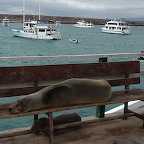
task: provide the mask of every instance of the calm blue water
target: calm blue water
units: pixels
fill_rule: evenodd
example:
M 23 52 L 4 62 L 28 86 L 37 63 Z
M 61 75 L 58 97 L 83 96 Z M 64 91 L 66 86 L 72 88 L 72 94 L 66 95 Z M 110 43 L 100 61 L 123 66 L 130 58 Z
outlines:
M 14 24 L 10 24 L 10 27 L 4 27 L 0 26 L 0 57 L 17 56 L 40 56 L 63 55 L 69 55 L 92 54 L 97 54 L 120 53 L 124 53 L 139 52 L 144 49 L 144 27 L 141 26 L 137 27 L 131 27 L 131 35 L 126 35 L 108 34 L 102 33 L 99 26 L 95 26 L 95 28 L 91 29 L 76 28 L 69 24 L 69 25 L 64 24 L 58 27 L 62 35 L 63 39 L 58 41 L 46 40 L 36 40 L 28 39 L 13 37 L 13 36 L 10 30 L 12 28 L 21 28 L 22 24 L 18 24 L 12 23 Z M 57 60 L 41 61 L 28 61 L 6 62 L 0 62 L 0 66 L 13 65 L 37 65 L 42 64 L 69 63 L 88 62 L 98 61 L 98 59 L 94 60 L 95 59 L 81 59 L 77 60 L 73 59 L 69 60 L 63 60 L 55 59 Z M 22 127 L 31 126 L 33 122 L 33 116 L 29 116 L 27 117 L 21 117 L 14 119 L 8 119 L 0 120 L 0 131 L 18 127 Z M 96 106 L 91 108 L 87 108 L 76 110 L 71 110 L 81 115 L 80 116 L 84 117 L 86 116 L 95 115 Z M 128 58 L 111 58 L 110 61 L 134 60 L 137 58 L 135 57 Z M 81 43 L 75 44 L 70 42 L 69 39 L 72 38 L 77 38 Z M 3 99 L 0 103 L 3 102 L 15 101 L 17 98 L 14 99 L 8 98 L 7 99 Z M 106 105 L 106 110 L 110 109 L 118 105 Z M 62 113 L 67 113 L 65 112 L 54 113 L 54 116 L 58 115 Z M 144 67 L 144 62 L 140 62 L 143 69 Z M 142 77 L 142 82 L 140 86 L 142 87 L 144 79 Z M 45 114 L 40 116 L 46 116 Z M 137 87 L 136 85 L 132 87 Z

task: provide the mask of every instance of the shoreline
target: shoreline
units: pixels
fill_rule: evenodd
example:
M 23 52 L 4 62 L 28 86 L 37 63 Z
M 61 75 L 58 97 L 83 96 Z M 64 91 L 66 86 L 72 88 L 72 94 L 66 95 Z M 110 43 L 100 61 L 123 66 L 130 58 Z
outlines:
M 94 25 L 103 25 L 108 21 L 111 19 L 107 19 L 93 18 L 88 18 L 74 17 L 70 17 L 66 16 L 68 17 L 56 16 L 47 16 L 41 15 L 41 19 L 50 20 L 57 21 L 61 21 L 61 24 L 74 24 L 79 20 L 83 20 L 94 23 Z M 10 21 L 10 22 L 21 23 L 22 23 L 23 19 L 23 16 L 21 15 L 5 14 L 0 14 L 0 21 L 1 23 L 4 17 L 8 17 Z M 129 26 L 144 26 L 144 21 L 134 21 L 126 20 L 127 19 L 123 20 L 127 22 Z M 26 15 L 26 21 L 33 20 L 37 20 L 38 18 L 38 16 L 36 15 Z

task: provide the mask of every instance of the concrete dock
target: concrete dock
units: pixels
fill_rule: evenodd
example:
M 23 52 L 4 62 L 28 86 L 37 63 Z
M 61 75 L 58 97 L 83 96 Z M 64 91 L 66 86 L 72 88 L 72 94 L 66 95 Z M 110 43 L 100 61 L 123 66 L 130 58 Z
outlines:
M 142 120 L 137 118 L 133 116 L 126 119 L 127 120 L 120 119 L 108 121 L 89 124 L 75 128 L 72 128 L 60 131 L 55 131 L 55 137 L 54 135 L 55 140 L 55 144 L 144 144 L 144 128 L 142 128 L 143 122 Z M 18 136 L 3 138 L 0 139 L 0 144 L 20 144 L 24 143 L 31 144 L 49 144 L 49 139 L 46 135 L 42 134 L 36 135 L 32 133 L 28 134 Z M 143 114 L 144 114 L 144 109 L 139 109 L 138 111 Z M 89 117 L 89 119 L 92 119 L 96 117 L 94 117 Z

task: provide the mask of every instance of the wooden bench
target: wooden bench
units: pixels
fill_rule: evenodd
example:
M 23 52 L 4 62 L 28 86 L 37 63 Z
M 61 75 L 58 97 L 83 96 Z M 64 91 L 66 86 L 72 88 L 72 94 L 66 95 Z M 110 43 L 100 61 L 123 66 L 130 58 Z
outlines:
M 58 107 L 38 110 L 25 113 L 15 114 L 11 114 L 8 110 L 8 106 L 12 103 L 4 103 L 0 104 L 0 119 L 3 119 L 23 116 L 34 115 L 34 121 L 38 120 L 38 114 L 47 113 L 49 118 L 49 123 L 50 143 L 52 144 L 54 143 L 53 128 L 54 130 L 53 123 L 53 115 L 52 117 L 53 112 L 62 111 L 64 110 L 75 109 L 94 106 L 100 106 L 99 109 L 104 108 L 104 105 L 120 103 L 124 103 L 125 107 L 124 108 L 124 114 L 121 116 L 116 116 L 112 118 L 107 117 L 93 121 L 88 121 L 88 123 L 106 120 L 111 120 L 117 118 L 122 118 L 130 116 L 136 116 L 144 121 L 144 116 L 129 110 L 128 107 L 128 102 L 136 100 L 144 100 L 144 89 L 131 89 L 129 85 L 136 84 L 140 84 L 140 61 L 128 61 L 126 62 L 107 62 L 95 63 L 73 64 L 66 64 L 52 65 L 30 66 L 24 66 L 4 67 L 0 67 L 0 98 L 18 96 L 24 95 L 35 92 L 41 89 L 46 86 L 62 81 L 66 79 L 77 77 L 78 78 L 104 79 L 107 79 L 112 87 L 121 86 L 121 90 L 113 90 L 111 99 L 109 101 L 102 103 L 85 104 L 81 105 L 76 105 L 64 107 Z M 70 125 L 80 125 L 84 122 L 79 122 Z M 6 137 L 9 135 L 3 135 L 1 132 L 0 138 Z M 59 128 L 63 126 L 61 126 L 54 128 Z M 68 127 L 67 123 L 65 126 Z M 144 127 L 144 122 L 143 125 Z

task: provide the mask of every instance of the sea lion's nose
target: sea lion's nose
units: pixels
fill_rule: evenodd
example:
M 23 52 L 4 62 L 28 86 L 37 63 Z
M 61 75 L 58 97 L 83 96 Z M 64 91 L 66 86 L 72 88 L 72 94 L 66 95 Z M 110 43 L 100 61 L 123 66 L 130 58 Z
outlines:
M 8 108 L 9 111 L 12 111 L 12 108 Z

